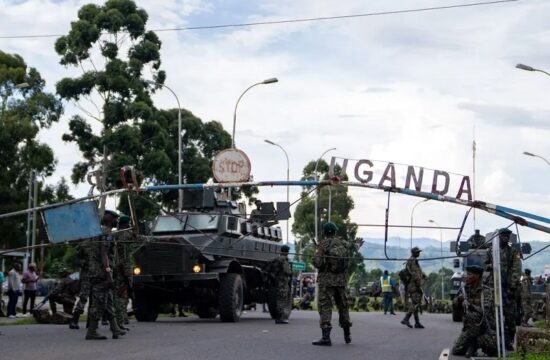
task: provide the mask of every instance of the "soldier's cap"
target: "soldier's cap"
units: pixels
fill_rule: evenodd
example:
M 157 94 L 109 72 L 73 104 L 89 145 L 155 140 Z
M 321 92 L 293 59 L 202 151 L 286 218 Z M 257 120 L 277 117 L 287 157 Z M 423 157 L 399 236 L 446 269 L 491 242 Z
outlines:
M 129 223 L 131 222 L 131 218 L 129 216 L 125 215 L 121 215 L 118 220 L 119 224 Z
M 507 228 L 502 228 L 498 230 L 498 234 L 501 235 L 509 235 L 513 232 Z
M 334 232 L 338 231 L 338 228 L 334 223 L 330 222 L 326 222 L 323 226 L 323 230 L 324 232 L 328 232 L 332 231 Z
M 469 265 L 471 266 L 466 266 L 466 271 L 479 275 L 482 275 L 484 270 L 483 267 L 482 267 L 478 265 Z
M 417 247 L 413 247 L 411 250 L 411 253 L 419 252 L 423 251 L 421 249 Z
M 105 215 L 108 214 L 114 217 L 114 218 L 118 218 L 120 215 L 116 211 L 110 210 L 105 210 L 104 213 Z
M 283 245 L 280 250 L 280 251 L 284 253 L 288 253 L 290 249 L 290 247 L 286 245 Z
M 527 274 L 530 275 L 531 274 L 531 270 L 527 268 L 523 271 Z

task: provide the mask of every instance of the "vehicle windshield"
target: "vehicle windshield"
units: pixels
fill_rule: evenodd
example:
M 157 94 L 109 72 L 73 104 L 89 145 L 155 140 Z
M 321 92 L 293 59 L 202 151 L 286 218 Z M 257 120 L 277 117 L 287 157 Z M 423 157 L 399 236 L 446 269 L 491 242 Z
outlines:
M 194 231 L 217 230 L 218 228 L 218 224 L 220 216 L 219 215 L 201 214 L 188 215 L 188 216 L 185 228 L 186 232 Z
M 177 217 L 171 216 L 161 216 L 157 218 L 157 219 L 152 230 L 153 233 L 166 232 L 179 232 L 183 231 L 183 227 L 186 220 Z

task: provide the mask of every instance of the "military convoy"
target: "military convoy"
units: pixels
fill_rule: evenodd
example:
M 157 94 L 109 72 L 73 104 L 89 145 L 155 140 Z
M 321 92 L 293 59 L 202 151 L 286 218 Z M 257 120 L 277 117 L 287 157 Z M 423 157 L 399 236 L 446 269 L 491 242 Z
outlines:
M 467 241 L 455 242 L 451 242 L 451 252 L 456 252 L 457 256 L 461 256 L 462 261 L 461 263 L 460 258 L 454 259 L 454 268 L 457 269 L 451 278 L 450 295 L 452 301 L 458 294 L 460 289 L 464 286 L 465 276 L 465 268 L 469 266 L 478 265 L 485 269 L 485 261 L 487 252 L 492 250 L 492 239 L 498 239 L 498 229 L 485 235 L 487 236 L 480 235 L 480 230 L 475 230 L 475 233 Z M 529 243 L 519 243 L 516 234 L 511 233 L 510 236 L 510 243 L 512 247 L 515 247 L 524 254 L 528 254 L 532 251 Z M 458 322 L 462 321 L 463 313 L 463 308 L 460 304 L 456 304 L 453 300 L 452 313 L 452 320 Z M 484 272 L 484 277 L 488 274 Z
M 194 307 L 199 318 L 214 318 L 219 315 L 221 322 L 239 322 L 244 305 L 268 302 L 271 317 L 276 318 L 275 294 L 270 292 L 269 277 L 262 270 L 265 264 L 278 256 L 282 245 L 282 232 L 277 223 L 290 217 L 289 204 L 285 202 L 277 203 L 276 209 L 272 203 L 262 203 L 260 221 L 252 220 L 246 217 L 245 204 L 227 200 L 225 195 L 210 189 L 184 192 L 184 211 L 176 214 L 158 216 L 153 223 L 151 231 L 135 254 L 135 264 L 133 275 L 135 314 L 138 321 L 155 321 L 162 307 L 169 304 L 176 304 Z

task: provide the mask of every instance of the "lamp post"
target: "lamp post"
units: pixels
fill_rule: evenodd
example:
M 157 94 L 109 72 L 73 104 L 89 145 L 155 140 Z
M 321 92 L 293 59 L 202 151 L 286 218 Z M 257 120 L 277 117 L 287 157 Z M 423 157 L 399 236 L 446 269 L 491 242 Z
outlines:
M 317 190 L 315 200 L 315 241 L 318 245 L 319 242 L 318 235 L 318 206 L 319 190 Z M 336 148 L 331 148 L 326 150 L 325 150 L 318 159 L 316 163 L 316 165 L 314 171 L 315 180 L 318 180 L 318 175 L 317 171 L 319 162 L 323 157 L 328 152 L 336 150 Z
M 413 232 L 413 220 L 414 212 L 417 206 L 422 203 L 427 201 L 430 199 L 423 199 L 415 204 L 412 209 L 411 213 L 410 228 L 410 249 L 412 250 Z
M 540 72 L 545 74 L 550 77 L 550 73 L 547 72 L 543 70 L 531 67 L 531 66 L 523 64 L 519 63 L 521 64 L 517 64 L 515 67 L 522 70 L 536 72 Z
M 525 151 L 524 150 L 523 154 L 528 156 L 537 157 L 543 160 L 544 161 L 550 166 L 550 162 L 545 158 L 541 156 Z
M 441 276 L 441 298 L 443 301 L 444 297 L 444 286 L 443 267 L 443 242 L 441 226 L 434 220 L 430 219 L 429 222 L 435 224 L 438 228 L 439 226 L 440 235 L 441 257 L 441 272 L 440 270 Z
M 172 93 L 176 99 L 177 104 L 178 108 L 178 184 L 180 187 L 178 190 L 178 212 L 182 212 L 183 200 L 183 189 L 181 189 L 182 181 L 182 120 L 182 112 L 178 96 L 176 94 L 171 88 L 164 84 L 159 83 L 151 81 L 146 81 L 153 85 L 164 87 Z
M 252 88 L 258 85 L 267 84 L 277 83 L 279 79 L 275 78 L 270 78 L 260 82 L 256 83 L 250 86 L 245 90 L 242 93 L 239 97 L 235 105 L 233 120 L 232 141 L 232 148 L 235 148 L 235 136 L 236 118 L 236 114 L 238 105 L 241 99 L 244 95 L 247 92 Z
M 269 144 L 277 147 L 281 149 L 283 152 L 286 158 L 287 164 L 287 173 L 286 171 L 287 177 L 287 182 L 289 182 L 289 159 L 288 155 L 286 151 L 282 146 L 267 139 L 263 140 Z M 289 239 L 289 221 L 287 218 L 286 225 L 286 243 L 288 243 Z M 289 186 L 287 183 L 286 196 L 286 200 L 288 204 L 289 202 Z

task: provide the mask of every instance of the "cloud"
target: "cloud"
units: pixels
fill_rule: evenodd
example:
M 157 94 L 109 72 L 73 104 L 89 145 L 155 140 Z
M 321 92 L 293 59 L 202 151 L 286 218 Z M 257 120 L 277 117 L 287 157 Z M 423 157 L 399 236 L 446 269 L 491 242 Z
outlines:
M 536 113 L 517 107 L 498 105 L 493 105 L 469 103 L 459 104 L 459 108 L 474 112 L 478 117 L 493 126 L 516 127 L 526 127 L 539 129 L 550 130 L 550 111 L 546 111 L 542 113 Z

